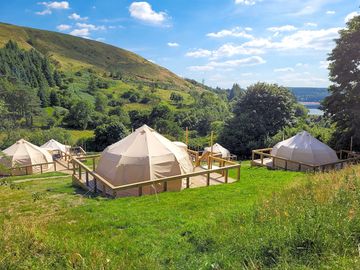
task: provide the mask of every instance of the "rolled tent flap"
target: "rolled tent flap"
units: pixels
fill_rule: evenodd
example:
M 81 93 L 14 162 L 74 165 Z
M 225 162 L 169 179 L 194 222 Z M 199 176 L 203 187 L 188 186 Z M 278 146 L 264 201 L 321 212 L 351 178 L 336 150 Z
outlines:
M 336 152 L 328 146 L 315 138 L 305 131 L 304 131 L 294 136 L 275 145 L 271 151 L 271 155 L 293 161 L 311 165 L 316 166 L 327 164 L 339 161 Z M 276 166 L 282 167 L 284 162 L 280 160 L 276 160 Z
M 144 125 L 122 140 L 106 148 L 101 155 L 96 171 L 100 175 L 104 177 L 109 182 L 116 186 L 134 183 L 189 173 L 193 171 L 193 166 L 186 150 L 178 146 L 149 127 Z M 174 191 L 182 189 L 182 180 L 168 182 L 167 188 Z M 143 194 L 149 194 L 161 191 L 162 185 L 155 186 L 144 188 Z M 137 195 L 137 189 L 125 191 L 119 195 Z
M 212 150 L 215 155 L 221 155 L 222 158 L 229 158 L 231 154 L 230 151 L 219 144 L 217 143 L 215 143 Z M 211 147 L 205 147 L 204 150 L 204 152 L 211 152 Z
M 49 153 L 49 152 L 25 140 L 21 139 L 14 144 L 8 148 L 2 151 L 4 156 L 0 158 L 0 163 L 7 167 L 17 167 L 27 166 L 45 163 L 49 163 L 53 162 L 52 156 Z M 40 166 L 35 166 L 28 169 L 28 173 L 37 173 L 41 171 Z M 53 164 L 43 165 L 43 171 L 47 171 L 53 168 Z

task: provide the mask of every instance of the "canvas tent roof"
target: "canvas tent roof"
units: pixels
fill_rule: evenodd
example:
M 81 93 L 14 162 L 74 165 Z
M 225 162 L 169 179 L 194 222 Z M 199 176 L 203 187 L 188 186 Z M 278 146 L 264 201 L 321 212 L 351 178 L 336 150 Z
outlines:
M 44 144 L 40 146 L 40 147 L 49 151 L 60 150 L 64 152 L 68 152 L 70 147 L 70 146 L 65 145 L 53 139 L 50 140 Z
M 125 138 L 120 141 L 109 146 L 102 153 L 97 167 L 96 172 L 105 178 L 114 185 L 121 185 L 133 183 L 188 173 L 193 172 L 193 167 L 187 152 L 149 127 L 145 125 L 136 130 Z
M 213 146 L 213 153 L 216 154 L 221 155 L 222 158 L 226 158 L 230 157 L 231 154 L 230 151 L 219 144 L 217 143 L 216 142 Z M 206 152 L 211 152 L 211 146 L 209 147 L 205 147 L 204 150 Z
M 317 166 L 339 161 L 335 151 L 325 144 L 313 137 L 308 133 L 309 132 L 304 131 L 292 137 L 279 143 L 274 146 L 271 152 L 272 155 L 290 160 L 312 165 Z
M 48 163 L 53 162 L 52 156 L 46 150 L 39 147 L 25 140 L 21 139 L 14 144 L 8 148 L 2 151 L 5 156 L 0 158 L 0 162 L 4 165 L 8 167 L 21 166 L 32 165 L 44 163 Z M 33 168 L 32 172 L 36 172 L 41 168 Z M 52 166 L 48 166 L 49 170 Z
M 179 147 L 184 149 L 187 150 L 188 148 L 188 147 L 185 143 L 178 141 L 176 141 L 172 142 Z

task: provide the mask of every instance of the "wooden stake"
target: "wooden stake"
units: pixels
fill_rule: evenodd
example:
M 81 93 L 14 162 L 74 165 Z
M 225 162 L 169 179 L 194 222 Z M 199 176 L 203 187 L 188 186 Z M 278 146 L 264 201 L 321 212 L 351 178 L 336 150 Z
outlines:
M 188 127 L 186 127 L 186 131 L 185 136 L 186 134 L 185 142 L 188 147 Z
M 351 136 L 350 147 L 350 152 L 352 152 L 353 148 L 353 136 Z

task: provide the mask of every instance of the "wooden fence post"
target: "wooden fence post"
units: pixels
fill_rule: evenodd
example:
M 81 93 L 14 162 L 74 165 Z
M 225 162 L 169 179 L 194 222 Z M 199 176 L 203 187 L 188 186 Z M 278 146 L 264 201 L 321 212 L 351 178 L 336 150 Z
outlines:
M 225 183 L 228 183 L 228 169 L 226 169 L 225 174 Z
M 57 171 L 56 162 L 55 160 L 54 162 L 54 171 L 56 172 Z
M 240 181 L 240 175 L 241 165 L 239 165 L 239 167 L 237 169 L 237 181 Z
M 208 171 L 207 176 L 207 183 L 206 183 L 208 187 L 210 184 L 210 174 Z
M 142 191 L 142 186 L 139 186 L 138 191 L 138 196 L 142 196 L 143 190 Z
M 95 166 L 96 168 L 95 163 L 95 157 L 92 158 L 93 162 L 93 166 L 91 167 L 93 167 L 93 171 L 95 171 Z
M 86 186 L 89 186 L 89 174 L 87 170 L 86 173 Z

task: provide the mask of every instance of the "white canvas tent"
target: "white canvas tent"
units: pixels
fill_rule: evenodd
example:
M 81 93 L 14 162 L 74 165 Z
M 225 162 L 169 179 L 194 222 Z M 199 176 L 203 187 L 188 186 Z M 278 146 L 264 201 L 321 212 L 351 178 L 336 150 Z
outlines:
M 212 150 L 214 154 L 215 155 L 225 159 L 230 158 L 231 155 L 230 151 L 219 144 L 217 143 L 215 143 Z M 205 147 L 204 149 L 204 153 L 209 152 L 211 152 L 211 147 Z
M 14 144 L 8 148 L 2 151 L 4 155 L 0 159 L 0 163 L 8 168 L 20 166 L 33 165 L 44 163 L 48 163 L 53 162 L 51 154 L 47 151 L 25 140 L 21 139 Z M 32 167 L 29 167 L 27 172 L 30 174 L 33 173 L 37 173 L 41 171 L 40 166 L 36 166 Z M 53 168 L 52 163 L 47 165 L 43 165 L 43 171 L 47 171 Z M 19 170 L 21 169 L 13 171 L 13 174 L 20 174 L 24 172 Z
M 185 143 L 178 141 L 174 141 L 173 143 L 179 147 L 187 151 L 188 147 Z
M 149 180 L 189 173 L 193 171 L 193 166 L 186 151 L 164 137 L 148 126 L 144 125 L 136 130 L 125 138 L 118 142 L 107 147 L 101 155 L 96 171 L 100 175 L 115 186 L 117 186 L 144 181 Z M 163 184 L 153 186 L 148 186 L 143 188 L 143 194 L 152 194 L 163 190 Z M 168 182 L 167 187 L 167 191 L 177 191 L 182 189 L 182 180 Z M 117 193 L 119 196 L 138 195 L 138 188 L 132 189 Z
M 275 145 L 271 151 L 271 155 L 289 160 L 311 165 L 317 166 L 339 161 L 336 152 L 328 146 L 315 138 L 305 131 L 304 131 L 294 136 Z M 275 159 L 275 166 L 285 168 L 285 161 Z M 288 169 L 292 170 L 298 170 L 298 164 L 289 162 L 288 165 Z M 303 168 L 304 170 L 309 169 L 304 166 Z
M 62 144 L 59 142 L 53 139 L 50 140 L 44 144 L 40 146 L 42 148 L 50 152 L 58 150 L 60 150 L 66 153 L 68 153 L 70 148 L 70 146 Z

